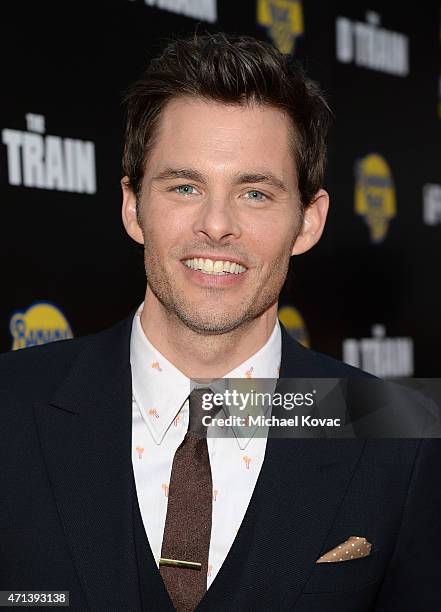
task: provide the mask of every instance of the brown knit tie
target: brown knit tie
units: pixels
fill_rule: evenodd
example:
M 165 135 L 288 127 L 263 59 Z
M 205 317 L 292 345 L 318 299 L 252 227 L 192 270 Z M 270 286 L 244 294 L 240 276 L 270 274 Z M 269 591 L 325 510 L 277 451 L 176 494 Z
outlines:
M 208 388 L 193 389 L 189 397 L 189 427 L 183 441 L 178 448 L 174 456 L 168 492 L 167 512 L 161 552 L 160 572 L 168 592 L 177 611 L 182 612 L 193 611 L 204 595 L 207 589 L 208 556 L 211 532 L 212 510 L 212 478 L 207 445 L 206 430 L 202 424 L 202 416 L 209 413 L 202 409 L 202 396 L 206 393 L 214 393 Z M 189 567 L 188 562 L 196 564 Z

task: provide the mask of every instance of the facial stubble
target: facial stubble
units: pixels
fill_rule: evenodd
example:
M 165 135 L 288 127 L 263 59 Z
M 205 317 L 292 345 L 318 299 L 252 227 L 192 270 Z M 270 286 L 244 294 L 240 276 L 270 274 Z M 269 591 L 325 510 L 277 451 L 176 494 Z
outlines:
M 203 335 L 218 335 L 230 332 L 263 315 L 278 299 L 287 275 L 292 249 L 300 229 L 296 227 L 296 232 L 287 248 L 264 270 L 262 264 L 252 267 L 245 273 L 252 276 L 253 282 L 251 286 L 249 279 L 244 279 L 244 293 L 233 307 L 229 304 L 222 305 L 222 292 L 229 290 L 212 287 L 201 288 L 201 293 L 205 292 L 207 299 L 201 298 L 200 303 L 196 304 L 188 296 L 174 281 L 174 275 L 164 265 L 158 254 L 151 231 L 146 232 L 150 239 L 144 241 L 144 263 L 148 286 L 163 308 L 165 316 L 169 319 L 178 319 L 181 323 L 194 332 Z M 173 260 L 179 265 L 184 265 L 177 259 Z

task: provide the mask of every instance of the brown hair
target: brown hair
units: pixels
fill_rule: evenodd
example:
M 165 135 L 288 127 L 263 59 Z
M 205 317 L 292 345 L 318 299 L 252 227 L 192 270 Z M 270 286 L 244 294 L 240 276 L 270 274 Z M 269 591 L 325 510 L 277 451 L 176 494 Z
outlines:
M 300 195 L 303 207 L 310 203 L 323 182 L 326 159 L 326 146 L 325 141 L 332 114 L 317 83 L 307 77 L 302 66 L 289 55 L 282 54 L 274 46 L 245 35 L 241 36 L 219 32 L 215 34 L 194 35 L 185 39 L 168 40 L 162 54 L 152 60 L 142 77 L 130 87 L 124 99 L 127 110 L 127 118 L 123 159 L 123 169 L 135 194 L 139 197 L 143 175 L 149 152 L 153 145 L 161 112 L 168 101 L 179 96 L 191 96 L 230 104 L 257 103 L 277 108 L 285 112 L 290 117 L 293 127 L 292 137 L 294 157 L 296 161 Z

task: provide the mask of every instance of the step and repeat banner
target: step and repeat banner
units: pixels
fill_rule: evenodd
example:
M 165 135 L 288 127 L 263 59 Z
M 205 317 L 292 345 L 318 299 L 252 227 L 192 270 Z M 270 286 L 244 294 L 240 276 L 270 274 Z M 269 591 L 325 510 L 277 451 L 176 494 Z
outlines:
M 0 127 L 1 266 L 0 343 L 1 352 L 99 331 L 118 321 L 143 300 L 145 285 L 142 250 L 125 235 L 120 216 L 120 189 L 123 122 L 122 93 L 136 79 L 167 36 L 222 31 L 251 35 L 276 45 L 282 52 L 295 54 L 305 65 L 310 76 L 321 83 L 336 117 L 329 139 L 329 159 L 325 185 L 332 199 L 326 231 L 315 249 L 294 259 L 280 301 L 279 316 L 292 335 L 305 345 L 384 377 L 439 377 L 438 345 L 441 335 L 441 176 L 440 155 L 441 133 L 441 3 L 403 3 L 355 1 L 326 3 L 315 0 L 135 0 L 71 2 L 19 2 L 2 4 Z

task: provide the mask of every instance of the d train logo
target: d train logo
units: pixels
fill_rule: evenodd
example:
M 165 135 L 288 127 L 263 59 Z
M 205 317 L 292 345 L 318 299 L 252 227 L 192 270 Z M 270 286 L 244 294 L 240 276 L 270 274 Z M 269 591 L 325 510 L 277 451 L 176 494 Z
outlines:
M 350 63 L 369 69 L 404 77 L 409 74 L 409 37 L 404 34 L 380 27 L 381 17 L 379 13 L 372 11 L 366 11 L 366 22 L 354 21 L 346 17 L 336 17 L 336 55 L 339 62 Z
M 372 153 L 357 162 L 355 169 L 356 178 L 355 193 L 355 213 L 363 217 L 369 229 L 371 241 L 376 244 L 383 241 L 387 234 L 390 220 L 396 215 L 396 201 L 395 190 L 391 172 L 388 164 L 382 156 Z
M 292 53 L 297 38 L 302 35 L 304 30 L 302 4 L 301 0 L 258 0 L 257 5 L 257 23 L 267 29 L 269 35 L 279 50 L 283 53 Z
M 414 375 L 414 352 L 413 339 L 409 337 L 398 337 L 390 338 L 386 337 L 385 325 L 377 324 L 372 326 L 372 337 L 359 339 L 348 338 L 343 341 L 343 360 L 350 365 L 358 367 L 379 377 L 409 377 Z
M 13 338 L 12 350 L 14 350 L 71 338 L 73 335 L 69 324 L 65 317 L 59 308 L 52 304 L 45 302 L 37 302 L 29 307 L 25 312 L 17 312 L 11 317 L 10 324 L 10 331 Z
M 285 327 L 288 333 L 296 340 L 309 349 L 310 345 L 309 336 L 302 316 L 298 310 L 291 306 L 283 306 L 278 311 L 278 318 Z

